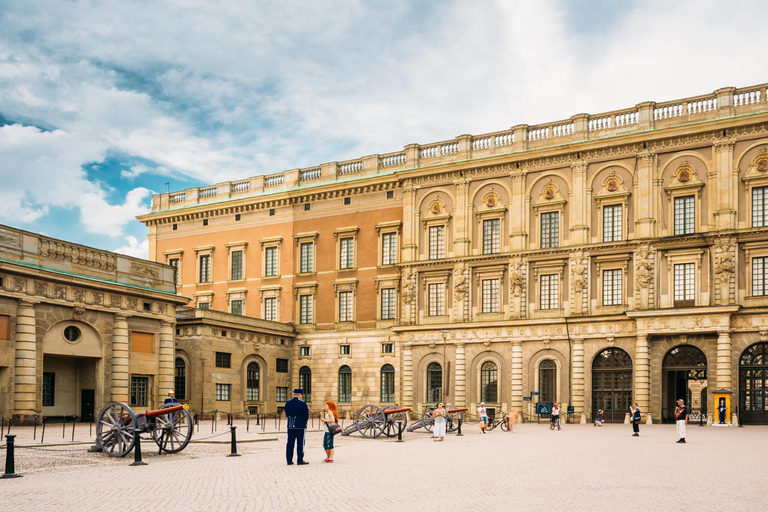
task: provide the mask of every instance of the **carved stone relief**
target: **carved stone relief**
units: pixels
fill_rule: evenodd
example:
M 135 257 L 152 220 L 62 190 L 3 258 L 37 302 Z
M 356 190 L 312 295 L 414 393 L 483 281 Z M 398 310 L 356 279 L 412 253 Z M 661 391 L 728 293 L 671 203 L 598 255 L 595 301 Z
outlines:
M 55 299 L 66 299 L 66 295 L 67 289 L 65 286 L 56 285 L 55 287 L 54 285 L 54 290 L 53 294 Z

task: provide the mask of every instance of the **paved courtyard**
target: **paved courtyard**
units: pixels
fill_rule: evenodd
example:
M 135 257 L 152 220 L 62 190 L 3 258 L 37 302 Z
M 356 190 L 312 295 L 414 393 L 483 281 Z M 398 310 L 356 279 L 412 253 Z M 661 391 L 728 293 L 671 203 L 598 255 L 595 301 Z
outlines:
M 433 443 L 426 433 L 407 433 L 402 444 L 387 439 L 367 440 L 356 435 L 338 438 L 334 464 L 322 464 L 321 432 L 308 433 L 308 466 L 286 466 L 284 459 L 284 432 L 243 432 L 239 458 L 228 458 L 228 444 L 194 443 L 181 454 L 158 456 L 151 441 L 143 443 L 146 466 L 130 467 L 130 461 L 85 452 L 86 445 L 43 447 L 32 442 L 30 430 L 18 428 L 20 446 L 37 446 L 17 450 L 17 470 L 24 478 L 0 480 L 0 510 L 90 510 L 104 507 L 137 510 L 156 509 L 194 511 L 243 510 L 466 510 L 470 509 L 545 510 L 765 510 L 768 505 L 765 470 L 768 459 L 768 427 L 724 428 L 689 426 L 688 445 L 675 444 L 675 426 L 662 425 L 642 426 L 640 438 L 632 438 L 629 426 L 612 424 L 599 429 L 588 425 L 566 425 L 561 432 L 551 432 L 546 425 L 520 424 L 513 435 L 497 430 L 481 436 L 471 423 L 462 438 L 451 435 L 442 443 Z M 194 435 L 198 439 L 211 435 L 210 422 Z M 87 426 L 78 426 L 77 439 L 87 437 Z M 226 434 L 209 441 L 227 441 Z M 221 434 L 227 427 L 220 425 L 217 433 Z

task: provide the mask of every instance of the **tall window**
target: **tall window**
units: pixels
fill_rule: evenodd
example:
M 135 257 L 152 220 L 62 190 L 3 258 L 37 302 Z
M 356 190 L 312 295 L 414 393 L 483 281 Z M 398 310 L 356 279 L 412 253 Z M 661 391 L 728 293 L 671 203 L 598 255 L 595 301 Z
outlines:
M 314 266 L 314 257 L 313 252 L 314 244 L 310 242 L 300 244 L 300 273 L 306 273 L 313 272 Z
M 289 373 L 289 361 L 288 359 L 280 358 L 276 358 L 276 372 L 279 373 Z
M 381 290 L 381 320 L 390 320 L 396 318 L 396 288 L 385 288 Z
M 695 263 L 674 264 L 674 303 L 675 307 L 695 306 Z
M 264 319 L 270 321 L 277 321 L 276 297 L 269 297 L 264 299 Z
M 352 373 L 350 367 L 344 364 L 339 370 L 338 378 L 339 380 L 339 393 L 338 402 L 351 402 L 352 378 Z
M 215 352 L 215 366 L 218 368 L 231 368 L 231 353 L 219 352 Z
M 199 277 L 199 283 L 210 283 L 211 279 L 210 255 L 201 255 L 199 259 L 199 268 L 200 272 Z
M 389 265 L 397 263 L 397 233 L 393 232 L 382 234 L 382 265 Z
M 131 406 L 147 406 L 147 400 L 149 377 L 133 376 L 131 378 Z
M 445 226 L 431 226 L 429 229 L 429 259 L 440 259 L 445 258 Z
M 610 269 L 603 271 L 603 300 L 602 302 L 604 306 L 621 305 L 622 303 L 622 269 Z
M 559 298 L 559 274 L 546 274 L 540 276 L 540 309 L 557 309 L 560 307 Z
M 236 251 L 231 251 L 231 280 L 239 280 L 243 279 L 243 251 L 240 250 Z
M 620 203 L 616 205 L 608 205 L 603 208 L 603 242 L 614 242 L 622 240 L 622 215 L 623 207 Z
M 768 226 L 768 187 L 752 188 L 752 227 L 763 227 Z
M 237 300 L 232 300 L 230 301 L 231 313 L 234 314 L 239 315 L 243 315 L 243 300 L 239 299 L 235 299 Z
M 481 367 L 481 401 L 493 403 L 498 401 L 498 369 L 496 363 L 487 360 Z
M 301 295 L 299 298 L 299 316 L 300 324 L 313 324 L 313 297 L 310 295 Z
M 55 373 L 51 372 L 43 372 L 42 395 L 42 406 L 46 407 L 55 406 Z
M 483 220 L 483 254 L 494 254 L 500 252 L 500 219 Z
M 541 248 L 554 248 L 559 247 L 559 212 L 541 213 Z
M 279 403 L 286 402 L 288 399 L 288 387 L 284 387 L 280 386 L 281 387 L 276 387 L 276 401 Z
M 304 390 L 304 402 L 311 402 L 312 390 L 312 385 L 311 380 L 312 374 L 310 368 L 306 366 L 301 366 L 299 373 L 299 387 Z
M 694 196 L 685 196 L 683 197 L 676 197 L 674 200 L 674 234 L 679 235 L 692 234 L 695 230 L 695 207 Z
M 229 401 L 231 398 L 231 384 L 223 384 L 217 383 L 215 391 L 215 401 Z
M 486 279 L 482 281 L 482 313 L 499 313 L 499 293 L 500 279 Z
M 395 402 L 395 370 L 393 366 L 389 364 L 386 364 L 381 367 L 380 388 L 380 402 Z
M 445 285 L 442 283 L 431 283 L 428 287 L 428 316 L 440 316 L 445 314 Z
M 259 364 L 255 362 L 250 362 L 247 367 L 246 384 L 247 391 L 246 394 L 246 401 L 259 401 L 260 383 L 260 368 Z
M 351 291 L 339 292 L 339 322 L 348 322 L 353 321 L 353 295 Z
M 545 360 L 540 363 L 539 370 L 539 400 L 542 402 L 556 402 L 556 394 L 555 390 L 556 384 L 556 366 L 553 360 Z
M 768 281 L 765 276 L 768 272 L 768 257 L 756 257 L 752 259 L 752 296 L 764 296 L 768 295 Z
M 173 258 L 169 260 L 169 265 L 173 267 L 175 271 L 175 284 L 178 286 L 182 285 L 181 284 L 181 278 L 179 264 L 179 258 Z
M 278 247 L 267 247 L 264 252 L 265 258 L 265 266 L 264 273 L 265 277 L 272 277 L 277 276 L 278 251 Z
M 342 238 L 340 241 L 340 269 L 350 269 L 354 267 L 354 238 L 349 237 L 347 238 Z
M 442 386 L 443 382 L 442 371 L 442 366 L 436 362 L 431 362 L 427 368 L 427 402 L 440 402 L 442 399 Z
M 179 400 L 186 400 L 186 361 L 182 358 L 175 358 L 175 366 L 174 387 L 176 398 Z

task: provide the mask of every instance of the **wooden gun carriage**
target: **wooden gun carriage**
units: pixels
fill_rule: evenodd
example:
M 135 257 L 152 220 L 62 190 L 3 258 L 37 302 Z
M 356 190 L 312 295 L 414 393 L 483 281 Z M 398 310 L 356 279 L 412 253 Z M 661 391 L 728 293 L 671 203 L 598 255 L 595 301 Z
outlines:
M 402 408 L 396 405 L 390 405 L 383 408 L 375 405 L 367 405 L 358 410 L 356 415 L 354 424 L 346 428 L 341 434 L 346 436 L 358 431 L 363 437 L 370 438 L 377 438 L 383 434 L 389 437 L 396 437 L 398 434 L 398 428 L 405 430 L 407 423 L 408 417 L 407 413 L 412 410 L 410 407 Z
M 457 408 L 449 405 L 445 407 L 446 411 L 446 432 L 453 432 L 459 429 L 459 423 L 463 422 L 463 413 L 469 410 L 466 408 Z M 438 408 L 435 406 L 426 406 L 423 411 L 421 419 L 407 428 L 408 433 L 423 427 L 429 432 L 433 432 L 434 418 L 431 413 Z

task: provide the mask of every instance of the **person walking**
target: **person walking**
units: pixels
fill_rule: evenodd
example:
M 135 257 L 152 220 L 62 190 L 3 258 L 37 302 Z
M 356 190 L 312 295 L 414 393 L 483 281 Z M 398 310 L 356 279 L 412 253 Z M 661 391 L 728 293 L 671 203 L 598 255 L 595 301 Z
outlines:
M 487 434 L 486 429 L 488 425 L 488 417 L 487 410 L 485 406 L 485 402 L 481 402 L 479 407 L 477 409 L 477 413 L 480 421 L 479 425 L 482 434 Z
M 639 436 L 639 426 L 641 419 L 641 414 L 639 406 L 636 401 L 631 409 L 630 407 L 630 413 L 631 415 L 630 420 L 632 424 L 634 438 Z
M 177 399 L 175 397 L 175 393 L 173 389 L 170 389 L 167 397 L 164 401 L 164 406 L 165 404 L 174 403 L 178 403 Z
M 560 408 L 558 403 L 554 403 L 552 408 L 551 415 L 550 429 L 553 430 L 556 426 L 559 431 L 560 427 L 559 421 L 560 417 Z
M 445 436 L 446 430 L 446 411 L 443 403 L 438 403 L 437 409 L 433 410 L 431 415 L 434 417 L 433 434 L 433 441 L 443 441 Z
M 686 425 L 688 421 L 689 415 L 689 411 L 685 404 L 683 399 L 677 399 L 677 405 L 675 411 L 676 427 L 678 439 L 677 443 L 686 443 Z
M 295 445 L 297 456 L 297 465 L 305 465 L 310 464 L 304 460 L 305 432 L 309 415 L 309 411 L 307 406 L 303 400 L 303 389 L 297 388 L 293 390 L 293 398 L 285 403 L 284 410 L 287 420 L 287 434 L 286 457 L 288 465 L 293 465 L 293 454 Z
M 603 410 L 599 409 L 596 415 L 595 419 L 594 426 L 601 427 L 603 426 L 604 422 Z
M 323 447 L 326 453 L 326 459 L 322 462 L 331 463 L 333 462 L 334 448 L 334 437 L 330 432 L 328 426 L 329 423 L 338 423 L 339 417 L 335 402 L 331 401 L 327 401 L 324 405 L 325 416 L 321 420 L 324 424 Z

